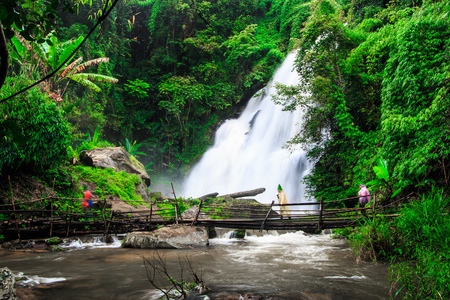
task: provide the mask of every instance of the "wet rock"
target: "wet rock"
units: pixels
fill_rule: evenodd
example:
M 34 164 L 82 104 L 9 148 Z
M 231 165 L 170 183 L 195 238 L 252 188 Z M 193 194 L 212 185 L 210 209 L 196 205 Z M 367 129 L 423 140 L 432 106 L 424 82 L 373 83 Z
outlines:
M 108 235 L 104 237 L 105 243 L 110 244 L 114 242 L 114 238 L 110 235 Z
M 206 229 L 202 227 L 180 226 L 171 226 L 169 227 L 164 227 L 151 232 L 133 232 L 128 234 L 123 241 L 122 247 L 128 248 L 157 249 L 178 249 L 192 247 L 200 247 L 209 245 L 208 233 Z
M 14 277 L 12 273 L 9 269 L 9 268 L 5 267 L 5 268 L 0 269 L 0 300 L 12 299 L 16 299 L 16 292 L 14 288 Z

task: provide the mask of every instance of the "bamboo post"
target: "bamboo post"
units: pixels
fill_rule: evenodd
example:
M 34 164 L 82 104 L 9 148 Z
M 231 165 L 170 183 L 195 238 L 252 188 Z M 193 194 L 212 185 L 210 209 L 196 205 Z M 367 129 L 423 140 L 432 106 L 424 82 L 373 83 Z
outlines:
M 200 213 L 202 204 L 203 203 L 203 199 L 200 200 L 200 201 L 196 215 L 192 223 L 191 222 L 191 226 L 192 226 L 196 223 Z
M 149 212 L 148 223 L 147 225 L 151 224 L 152 220 L 153 209 L 153 205 L 156 205 L 156 200 L 157 202 L 156 198 L 154 202 L 150 201 L 150 208 Z
M 102 216 L 104 224 L 105 232 L 105 239 L 106 237 L 106 228 L 107 224 L 106 217 L 105 212 L 106 214 L 106 205 L 107 207 L 106 197 L 103 201 L 102 210 Z
M 111 214 L 110 219 L 107 224 L 107 226 L 106 226 L 104 235 L 107 236 L 111 222 L 113 218 L 114 212 L 115 211 L 111 210 Z
M 68 220 L 66 233 L 66 237 L 69 237 L 70 230 L 70 226 L 72 221 L 72 216 L 70 216 Z
M 264 228 L 265 223 L 272 209 L 273 204 L 274 206 L 275 201 L 273 200 L 264 219 L 262 223 L 259 231 L 262 232 Z
M 17 231 L 18 239 L 21 240 L 17 217 L 15 210 L 15 206 L 13 193 L 12 186 L 11 182 L 10 175 L 8 175 L 8 180 L 10 185 L 10 189 L 12 205 L 14 213 L 15 226 Z
M 323 215 L 324 206 L 323 203 L 323 195 L 320 200 L 320 207 L 318 223 L 318 229 L 319 231 L 323 228 L 322 227 L 323 219 L 322 221 Z
M 150 208 L 149 213 L 148 224 L 151 224 L 152 220 L 153 204 L 150 200 Z
M 66 237 L 68 237 L 69 229 L 69 220 L 70 216 L 69 205 L 67 205 L 66 210 L 66 219 L 65 217 L 66 221 Z
M 52 237 L 53 221 L 53 196 L 51 199 L 51 214 L 50 219 L 51 217 L 50 222 L 50 237 L 49 235 L 50 239 Z M 56 178 L 54 178 L 53 182 L 52 193 L 52 195 L 54 191 L 54 187 Z
M 73 216 L 71 215 L 70 206 L 71 205 L 67 205 L 67 224 L 66 237 L 69 237 L 70 230 L 70 226 L 72 221 Z M 70 199 L 70 201 L 72 204 L 72 205 L 74 204 L 75 194 L 76 190 L 75 189 L 75 185 L 73 179 L 72 180 L 72 186 L 73 188 L 72 199 Z
M 174 197 L 175 205 L 174 204 L 175 212 L 175 219 L 177 225 L 178 223 L 178 205 L 177 200 L 174 189 L 172 182 L 171 185 Z
M 50 239 L 52 237 L 53 221 L 53 198 L 50 199 L 51 203 L 50 220 L 50 231 L 49 235 Z

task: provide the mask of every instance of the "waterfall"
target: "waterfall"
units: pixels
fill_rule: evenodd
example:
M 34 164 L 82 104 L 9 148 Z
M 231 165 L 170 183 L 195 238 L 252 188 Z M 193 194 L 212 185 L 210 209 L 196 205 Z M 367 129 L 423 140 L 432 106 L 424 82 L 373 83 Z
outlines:
M 192 169 L 183 184 L 183 197 L 199 197 L 209 193 L 217 192 L 221 195 L 264 187 L 266 191 L 254 198 L 262 203 L 269 203 L 276 198 L 278 184 L 280 184 L 285 192 L 290 203 L 305 202 L 305 187 L 300 180 L 308 173 L 311 166 L 307 161 L 305 153 L 299 148 L 292 151 L 283 148 L 286 142 L 295 135 L 298 131 L 302 116 L 302 110 L 291 112 L 282 111 L 282 106 L 275 104 L 272 100 L 272 95 L 276 93 L 276 89 L 272 86 L 275 81 L 287 85 L 294 85 L 298 83 L 298 74 L 294 70 L 295 53 L 290 53 L 276 71 L 272 80 L 264 89 L 265 93 L 258 93 L 250 99 L 245 109 L 237 119 L 228 119 L 217 131 L 214 143 Z

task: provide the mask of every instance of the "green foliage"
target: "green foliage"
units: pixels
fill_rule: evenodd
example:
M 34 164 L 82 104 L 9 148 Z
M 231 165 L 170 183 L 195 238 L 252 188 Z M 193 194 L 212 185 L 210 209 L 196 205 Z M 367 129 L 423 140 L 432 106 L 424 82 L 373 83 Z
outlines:
M 449 243 L 448 231 L 450 227 L 449 217 L 447 213 L 450 203 L 449 198 L 443 194 L 443 190 L 433 189 L 421 199 L 405 205 L 405 208 L 402 209 L 402 217 L 398 219 L 396 226 L 400 229 L 405 240 L 405 245 L 410 251 L 410 255 L 414 256 L 415 247 L 418 245 L 425 248 L 432 249 L 437 252 L 442 251 L 448 251 Z
M 30 168 L 37 171 L 59 166 L 64 162 L 67 157 L 67 150 L 70 144 L 71 140 L 68 124 L 63 119 L 60 109 L 38 90 L 33 90 L 28 93 L 23 95 L 20 99 L 16 99 L 11 105 L 1 105 L 0 112 L 3 115 L 8 116 L 8 120 L 14 120 L 13 128 L 10 125 L 8 130 L 2 139 L 0 150 L 0 168 L 2 172 L 6 170 L 18 170 L 22 168 Z M 3 95 L 10 93 L 9 86 L 1 90 Z M 9 85 L 15 82 L 9 79 L 5 82 Z
M 420 183 L 431 175 L 438 175 L 433 169 L 435 165 L 439 163 L 450 155 L 450 150 L 448 146 L 448 130 L 446 112 L 448 105 L 448 85 L 445 78 L 449 76 L 449 64 L 446 53 L 450 50 L 448 14 L 437 10 L 443 5 L 434 4 L 425 8 L 423 12 L 416 14 L 417 17 L 403 21 L 396 33 L 395 48 L 393 48 L 385 68 L 382 95 L 382 133 L 385 139 L 381 152 L 386 159 L 395 163 L 396 169 L 404 182 L 408 184 Z
M 448 232 L 450 228 L 450 218 L 447 212 L 450 205 L 450 200 L 443 190 L 432 188 L 430 192 L 406 205 L 400 211 L 400 216 L 392 220 L 385 219 L 380 216 L 376 217 L 372 220 L 367 219 L 364 226 L 343 232 L 350 240 L 350 244 L 361 259 L 378 259 L 390 260 L 389 277 L 394 293 L 391 297 L 401 296 L 405 299 L 445 299 L 449 297 L 450 293 L 449 275 L 450 265 Z
M 132 145 L 129 140 L 126 137 L 125 141 L 125 145 L 120 144 L 129 154 L 136 157 L 139 155 L 147 156 L 146 155 L 146 153 L 140 152 L 138 150 L 142 145 L 142 143 L 136 144 L 136 141 L 132 142 L 134 143 Z
M 449 275 L 450 265 L 448 232 L 450 228 L 450 219 L 447 212 L 450 204 L 450 200 L 441 190 L 433 188 L 430 192 L 419 199 L 407 205 L 402 211 L 402 217 L 398 218 L 396 225 L 400 230 L 404 245 L 406 262 L 399 262 L 390 269 L 390 279 L 393 285 L 404 295 L 406 299 L 444 299 L 450 297 L 450 292 Z
M 79 147 L 77 147 L 75 152 L 78 156 L 81 151 L 86 150 L 90 150 L 96 148 L 109 147 L 113 147 L 114 145 L 105 140 L 101 139 L 100 140 L 101 132 L 100 126 L 97 126 L 92 137 L 89 132 L 83 136 L 85 136 L 85 138 L 82 142 Z
M 148 91 L 150 87 L 151 86 L 147 83 L 139 79 L 133 80 L 135 81 L 128 80 L 128 83 L 124 84 L 124 90 L 129 94 L 134 97 L 140 98 L 144 98 L 148 96 Z
M 4 29 L 6 38 L 12 38 L 14 34 L 14 29 L 18 29 L 21 35 L 26 39 L 30 41 L 39 40 L 43 39 L 43 34 L 52 30 L 54 25 L 54 21 L 57 17 L 59 8 L 63 8 L 65 10 L 73 10 L 73 4 L 69 2 L 61 0 L 53 0 L 48 2 L 40 1 L 32 1 L 4 0 L 0 4 L 0 21 Z
M 383 159 L 377 159 L 377 166 L 373 167 L 374 172 L 377 177 L 377 179 L 370 181 L 365 184 L 369 186 L 374 186 L 378 190 L 384 190 L 388 193 L 384 196 L 388 198 L 394 197 L 401 192 L 402 188 L 398 188 L 399 183 L 396 180 L 396 172 L 391 176 L 389 173 L 387 161 Z M 393 190 L 394 188 L 397 188 L 394 192 Z
M 381 260 L 387 260 L 394 256 L 403 254 L 402 245 L 398 239 L 398 234 L 396 229 L 392 227 L 391 221 L 380 216 L 381 217 L 376 217 L 372 220 L 368 218 L 364 220 L 364 225 L 353 230 L 345 234 L 349 239 L 350 245 L 356 254 L 358 259 L 365 260 L 369 259 L 374 261 Z
M 162 217 L 166 219 L 175 219 L 175 218 L 178 213 L 178 218 L 180 217 L 181 213 L 182 213 L 191 207 L 192 205 L 191 201 L 187 200 L 187 201 L 181 198 L 178 198 L 174 200 L 170 199 L 165 199 L 162 201 L 157 201 L 156 204 L 159 210 L 157 213 Z M 178 209 L 178 211 L 176 214 L 175 209 L 177 205 Z
M 436 182 L 443 184 L 449 159 L 447 115 L 448 99 L 448 60 L 444 59 L 449 48 L 448 27 L 448 3 L 441 2 L 424 4 L 407 2 L 387 4 L 380 1 L 353 1 L 342 6 L 335 2 L 324 0 L 312 1 L 310 15 L 305 23 L 298 41 L 297 69 L 301 77 L 299 84 L 293 87 L 278 86 L 279 95 L 275 99 L 276 103 L 284 105 L 286 110 L 303 109 L 304 119 L 301 130 L 288 144 L 301 144 L 315 164 L 314 168 L 305 180 L 311 195 L 317 198 L 325 195 L 329 199 L 344 198 L 356 195 L 358 183 L 371 182 L 373 192 L 383 192 L 387 201 L 401 192 L 411 191 L 414 187 L 429 188 L 429 183 Z M 375 181 L 372 167 L 380 156 L 384 158 L 386 165 L 376 165 Z M 391 174 L 387 173 L 387 163 L 391 168 Z

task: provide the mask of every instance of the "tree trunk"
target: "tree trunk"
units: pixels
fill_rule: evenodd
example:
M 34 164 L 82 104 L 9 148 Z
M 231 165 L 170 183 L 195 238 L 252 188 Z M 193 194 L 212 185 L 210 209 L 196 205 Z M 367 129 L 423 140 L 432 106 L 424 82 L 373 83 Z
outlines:
M 0 74 L 0 91 L 2 87 L 6 78 L 8 69 L 8 51 L 2 25 L 0 24 Z

